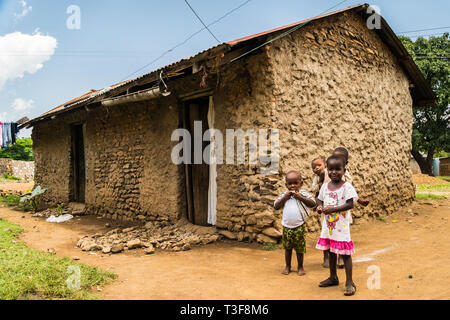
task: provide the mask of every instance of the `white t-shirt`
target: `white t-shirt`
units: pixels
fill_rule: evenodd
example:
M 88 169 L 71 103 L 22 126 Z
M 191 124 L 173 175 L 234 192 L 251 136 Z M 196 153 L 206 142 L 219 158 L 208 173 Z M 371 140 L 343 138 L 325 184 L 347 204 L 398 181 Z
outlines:
M 282 219 L 281 223 L 284 227 L 291 228 L 295 228 L 305 223 L 305 221 L 309 214 L 309 208 L 305 204 L 291 196 L 291 198 L 285 202 L 283 210 Z M 311 199 L 315 201 L 314 197 L 305 190 L 299 190 L 299 193 L 304 197 Z M 275 202 L 279 201 L 285 194 L 284 192 Z
M 351 218 L 350 211 L 345 212 L 341 212 L 328 215 L 324 215 L 324 219 L 322 223 L 322 227 L 321 238 L 330 239 L 337 241 L 351 241 L 350 234 L 350 220 Z M 319 200 L 323 201 L 323 207 L 336 207 L 345 204 L 347 200 L 351 199 L 356 200 L 358 196 L 356 190 L 349 182 L 345 182 L 340 188 L 332 190 L 328 189 L 329 182 L 322 184 L 318 197 Z

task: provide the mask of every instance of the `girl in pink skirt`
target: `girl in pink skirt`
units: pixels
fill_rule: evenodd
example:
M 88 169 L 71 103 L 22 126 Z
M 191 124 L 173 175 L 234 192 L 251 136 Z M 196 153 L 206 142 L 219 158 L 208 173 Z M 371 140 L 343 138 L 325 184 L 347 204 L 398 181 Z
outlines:
M 351 184 L 342 180 L 345 170 L 345 159 L 337 155 L 333 155 L 327 159 L 327 169 L 329 177 L 331 181 L 323 184 L 318 195 L 318 206 L 317 211 L 324 214 L 324 218 L 321 234 L 316 245 L 317 249 L 329 251 L 329 261 L 330 277 L 320 283 L 318 287 L 326 287 L 339 285 L 337 273 L 337 254 L 343 257 L 346 276 L 346 281 L 344 295 L 350 296 L 355 294 L 356 288 L 352 278 L 352 261 L 351 256 L 355 251 L 353 243 L 350 236 L 350 215 L 348 211 L 353 208 L 354 202 L 358 197 L 355 189 Z

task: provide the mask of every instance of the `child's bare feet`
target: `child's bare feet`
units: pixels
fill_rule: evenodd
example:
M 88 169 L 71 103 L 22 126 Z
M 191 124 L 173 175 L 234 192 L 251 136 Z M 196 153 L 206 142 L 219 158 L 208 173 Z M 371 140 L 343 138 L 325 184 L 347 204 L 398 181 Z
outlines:
M 283 275 L 288 275 L 289 274 L 291 270 L 290 271 L 290 267 L 285 267 L 285 268 L 282 272 Z
M 306 273 L 303 268 L 299 268 L 297 273 L 299 277 L 300 276 L 306 275 Z
M 357 202 L 363 206 L 367 206 L 369 203 L 369 201 L 364 199 L 359 198 L 357 201 Z

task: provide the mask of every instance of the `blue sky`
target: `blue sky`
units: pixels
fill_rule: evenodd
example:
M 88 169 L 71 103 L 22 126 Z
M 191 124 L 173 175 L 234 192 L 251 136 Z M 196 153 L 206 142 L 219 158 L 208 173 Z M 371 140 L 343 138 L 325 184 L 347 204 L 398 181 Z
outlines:
M 128 75 L 153 60 L 165 51 L 184 40 L 203 27 L 183 0 L 130 0 L 126 1 L 112 0 L 0 0 L 0 65 L 12 66 L 5 76 L 5 67 L 0 67 L 0 86 L 3 72 L 4 83 L 0 88 L 0 121 L 14 121 L 25 115 L 32 118 L 93 88 L 99 89 L 118 82 Z M 210 28 L 220 41 L 227 41 L 277 27 L 317 15 L 341 1 L 337 0 L 253 0 Z M 449 27 L 450 0 L 421 1 L 405 0 L 381 0 L 368 2 L 381 8 L 381 13 L 395 32 L 443 27 Z M 205 30 L 189 41 L 130 78 L 143 74 L 182 58 L 187 57 L 217 44 L 212 36 Z M 215 20 L 246 1 L 242 0 L 215 1 L 211 0 L 189 0 L 190 4 L 207 24 Z M 48 58 L 38 54 L 31 56 L 21 51 L 8 51 L 16 38 L 31 42 L 36 45 L 49 47 Z M 65 12 L 70 5 L 77 5 L 81 11 L 80 30 L 67 29 L 66 22 L 71 14 Z M 359 1 L 347 1 L 332 10 L 363 3 Z M 408 35 L 428 34 L 450 31 L 446 29 L 413 33 Z M 20 72 L 21 64 L 27 65 L 28 71 Z M 30 131 L 22 131 L 21 136 L 28 136 Z M 33 69 L 32 63 L 43 65 Z M 23 77 L 17 77 L 14 72 L 21 73 Z M 11 34 L 17 36 L 11 41 Z

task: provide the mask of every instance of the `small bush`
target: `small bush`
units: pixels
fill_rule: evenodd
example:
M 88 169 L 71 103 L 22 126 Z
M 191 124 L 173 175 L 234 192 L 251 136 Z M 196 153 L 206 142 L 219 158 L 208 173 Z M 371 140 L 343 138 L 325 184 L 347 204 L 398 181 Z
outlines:
M 18 205 L 20 200 L 20 196 L 12 194 L 8 194 L 8 195 L 0 197 L 0 202 L 1 202 L 9 206 L 16 206 Z

